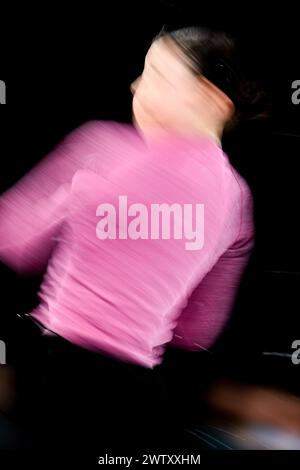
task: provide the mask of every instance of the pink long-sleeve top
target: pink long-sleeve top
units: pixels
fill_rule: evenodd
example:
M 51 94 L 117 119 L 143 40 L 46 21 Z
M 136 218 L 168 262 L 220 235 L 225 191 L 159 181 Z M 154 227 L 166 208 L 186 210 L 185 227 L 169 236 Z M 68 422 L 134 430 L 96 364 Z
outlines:
M 72 132 L 40 163 L 0 198 L 0 258 L 19 272 L 33 272 L 47 268 L 39 293 L 40 305 L 30 314 L 45 327 L 46 334 L 53 332 L 80 346 L 151 368 L 160 363 L 167 343 L 191 350 L 208 349 L 217 338 L 229 317 L 242 274 L 250 254 L 254 237 L 251 194 L 245 181 L 231 166 L 227 157 L 219 146 L 209 138 L 172 135 L 145 143 L 133 126 L 111 122 L 91 121 Z M 156 204 L 177 205 L 177 229 L 182 229 L 177 236 L 169 218 L 170 231 L 163 235 L 163 221 L 157 230 L 151 208 Z M 192 245 L 191 235 L 185 236 L 184 226 L 192 221 L 200 243 Z M 116 210 L 105 212 L 104 204 L 112 206 Z M 196 225 L 196 206 L 199 210 L 199 219 Z

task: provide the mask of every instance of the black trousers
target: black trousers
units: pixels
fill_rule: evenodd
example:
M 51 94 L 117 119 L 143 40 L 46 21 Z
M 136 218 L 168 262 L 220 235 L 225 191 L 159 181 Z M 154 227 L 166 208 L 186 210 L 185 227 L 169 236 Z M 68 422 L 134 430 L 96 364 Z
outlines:
M 57 448 L 79 448 L 92 447 L 99 450 L 112 449 L 136 450 L 141 449 L 186 448 L 181 419 L 174 406 L 170 388 L 162 367 L 151 369 L 118 360 L 106 355 L 92 352 L 74 345 L 59 336 L 43 336 L 38 326 L 25 316 L 17 320 L 18 325 L 15 331 L 15 350 L 14 361 L 17 372 L 17 419 L 21 425 L 29 447 L 50 449 Z

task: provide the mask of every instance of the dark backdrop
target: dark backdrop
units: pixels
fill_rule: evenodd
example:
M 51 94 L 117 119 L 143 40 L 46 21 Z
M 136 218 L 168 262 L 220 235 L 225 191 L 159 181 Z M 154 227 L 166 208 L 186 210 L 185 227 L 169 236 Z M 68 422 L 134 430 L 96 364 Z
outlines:
M 183 366 L 186 376 L 192 376 L 200 382 L 211 376 L 225 375 L 251 382 L 272 383 L 289 390 L 300 392 L 299 379 L 300 365 L 293 365 L 290 358 L 292 341 L 300 339 L 299 302 L 299 271 L 298 189 L 300 146 L 300 106 L 292 103 L 292 81 L 300 79 L 299 60 L 299 14 L 292 5 L 269 6 L 262 12 L 262 6 L 244 2 L 232 7 L 215 3 L 208 9 L 203 2 L 166 1 L 136 2 L 112 2 L 110 7 L 100 4 L 97 9 L 86 4 L 73 5 L 64 11 L 61 6 L 17 6 L 9 15 L 9 27 L 4 14 L 1 46 L 0 80 L 5 80 L 7 87 L 7 105 L 0 108 L 1 114 L 0 145 L 1 157 L 0 190 L 4 191 L 38 161 L 68 132 L 83 122 L 92 119 L 111 119 L 128 122 L 131 118 L 131 105 L 130 82 L 142 71 L 144 55 L 152 38 L 164 24 L 178 26 L 197 23 L 229 31 L 238 38 L 245 51 L 245 61 L 249 74 L 257 78 L 269 93 L 272 103 L 272 117 L 266 122 L 250 122 L 225 140 L 224 144 L 234 165 L 249 182 L 254 195 L 257 238 L 255 251 L 244 278 L 231 320 L 224 332 L 208 355 L 211 366 L 202 369 L 203 353 L 168 352 L 166 364 L 173 368 Z M 1 299 L 0 310 L 0 338 L 10 338 L 13 317 L 19 312 L 29 311 L 37 301 L 36 293 L 40 280 L 19 277 L 2 264 L 0 270 Z M 270 351 L 288 356 L 269 355 Z

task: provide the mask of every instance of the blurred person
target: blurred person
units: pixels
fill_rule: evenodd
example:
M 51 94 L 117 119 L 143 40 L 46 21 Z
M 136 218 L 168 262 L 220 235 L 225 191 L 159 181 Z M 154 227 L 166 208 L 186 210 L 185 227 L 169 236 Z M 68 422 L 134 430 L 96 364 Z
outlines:
M 269 386 L 240 383 L 236 381 L 227 379 L 219 379 L 212 382 L 207 389 L 203 398 L 207 405 L 206 409 L 207 413 L 206 418 L 190 427 L 187 431 L 201 442 L 202 446 L 205 441 L 207 449 L 264 450 L 300 450 L 300 398 L 296 395 Z
M 191 27 L 169 32 L 163 31 L 154 40 L 146 56 L 143 73 L 132 85 L 134 126 L 112 122 L 90 121 L 73 132 L 45 159 L 0 199 L 0 259 L 22 274 L 46 271 L 39 294 L 41 303 L 34 311 L 20 317 L 16 343 L 19 350 L 18 366 L 20 379 L 19 405 L 22 422 L 30 423 L 36 445 L 121 445 L 130 441 L 133 446 L 176 441 L 175 431 L 184 420 L 169 403 L 170 393 L 160 367 L 167 344 L 192 351 L 207 350 L 216 340 L 228 320 L 239 284 L 254 243 L 254 235 L 251 192 L 246 182 L 231 165 L 221 146 L 223 132 L 240 118 L 247 104 L 251 107 L 252 98 L 245 91 L 245 83 L 236 63 L 234 41 L 227 34 L 196 27 Z M 173 237 L 164 236 L 162 227 L 152 239 L 148 227 L 152 204 L 177 204 L 176 210 L 199 204 L 204 208 L 204 223 L 193 230 L 190 212 L 187 225 L 190 230 Z M 187 250 L 186 241 L 199 235 L 198 230 L 203 231 L 203 246 Z M 130 217 L 132 237 L 126 231 Z

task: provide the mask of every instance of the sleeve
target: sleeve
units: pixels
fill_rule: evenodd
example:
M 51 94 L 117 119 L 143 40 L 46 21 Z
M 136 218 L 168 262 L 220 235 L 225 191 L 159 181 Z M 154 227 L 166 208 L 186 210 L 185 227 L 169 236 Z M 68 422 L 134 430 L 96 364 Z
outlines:
M 76 171 L 84 165 L 87 158 L 95 149 L 95 134 L 101 130 L 101 123 L 92 121 L 83 125 L 71 133 L 46 157 L 14 186 L 0 197 L 0 260 L 19 272 L 39 272 L 45 268 L 55 242 L 55 237 L 66 214 L 68 197 L 72 179 Z
M 183 309 L 174 332 L 173 338 L 170 344 L 173 346 L 190 350 L 207 350 L 216 340 L 222 331 L 230 316 L 243 273 L 250 257 L 254 243 L 254 234 L 253 211 L 252 197 L 249 188 L 244 193 L 244 200 L 241 212 L 241 220 L 239 234 L 236 240 L 218 260 L 211 270 L 193 291 L 189 299 L 187 306 Z

